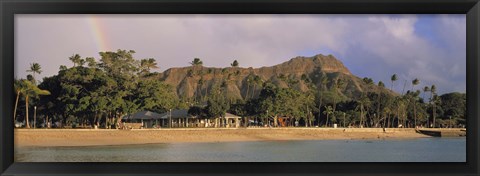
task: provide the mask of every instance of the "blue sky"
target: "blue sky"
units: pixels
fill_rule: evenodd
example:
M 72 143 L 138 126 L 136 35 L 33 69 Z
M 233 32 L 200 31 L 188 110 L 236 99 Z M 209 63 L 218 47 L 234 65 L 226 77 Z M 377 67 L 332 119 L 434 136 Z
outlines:
M 136 51 L 135 57 L 139 59 L 148 58 L 155 58 L 161 68 L 155 71 L 162 71 L 171 67 L 184 67 L 195 57 L 202 58 L 205 66 L 226 67 L 235 59 L 239 61 L 241 67 L 259 67 L 279 64 L 297 56 L 312 56 L 318 54 L 332 54 L 345 64 L 352 73 L 360 77 L 372 77 L 375 82 L 384 81 L 389 88 L 391 74 L 397 74 L 401 80 L 396 82 L 395 90 L 400 93 L 406 80 L 407 89 L 411 88 L 410 81 L 417 77 L 421 83 L 416 89 L 435 84 L 440 93 L 456 91 L 465 93 L 466 85 L 466 19 L 464 14 L 454 15 L 36 15 L 15 15 L 15 69 L 17 78 L 24 78 L 30 62 L 39 62 L 44 71 L 40 76 L 51 76 L 57 73 L 60 65 L 73 66 L 68 57 L 76 53 L 84 57 L 98 57 L 99 50 L 131 49 Z

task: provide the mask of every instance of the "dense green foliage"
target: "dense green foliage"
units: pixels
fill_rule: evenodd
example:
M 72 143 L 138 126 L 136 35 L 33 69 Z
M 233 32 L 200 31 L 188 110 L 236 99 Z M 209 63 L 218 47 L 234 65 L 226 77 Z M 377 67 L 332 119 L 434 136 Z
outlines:
M 41 98 L 35 105 L 43 107 L 39 109 L 41 116 L 46 120 L 49 116 L 52 121 L 61 123 L 64 125 L 101 125 L 107 128 L 119 121 L 122 116 L 144 110 L 148 110 L 156 112 L 164 112 L 170 109 L 177 107 L 179 103 L 178 99 L 174 92 L 172 87 L 161 82 L 154 78 L 155 74 L 150 72 L 150 69 L 157 67 L 154 59 L 149 59 L 137 60 L 133 58 L 134 51 L 119 50 L 116 52 L 100 52 L 101 59 L 97 62 L 94 58 L 89 58 L 83 59 L 78 55 L 74 55 L 69 59 L 74 63 L 74 67 L 68 68 L 62 65 L 58 74 L 51 77 L 46 77 L 38 87 L 41 89 L 51 90 L 52 94 Z M 86 62 L 89 66 L 84 66 Z

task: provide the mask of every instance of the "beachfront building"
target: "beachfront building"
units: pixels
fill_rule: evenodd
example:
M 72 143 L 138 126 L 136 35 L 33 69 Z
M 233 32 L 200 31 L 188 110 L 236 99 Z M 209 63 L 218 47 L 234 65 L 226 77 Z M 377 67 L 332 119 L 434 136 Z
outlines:
M 159 114 L 154 112 L 148 111 L 143 111 L 128 115 L 122 117 L 122 125 L 126 125 L 128 129 L 149 128 L 157 128 L 161 127 L 166 128 L 170 127 L 174 128 L 191 127 L 204 127 L 206 126 L 201 124 L 209 121 L 207 120 L 201 119 L 194 116 L 189 115 L 187 110 L 183 109 L 176 109 Z
M 162 120 L 160 114 L 154 112 L 148 111 L 141 111 L 136 113 L 128 115 L 123 116 L 122 119 L 123 124 L 130 127 L 131 128 L 152 128 L 158 126 Z
M 238 116 L 228 113 L 226 113 L 224 119 L 225 117 L 226 123 L 226 127 L 229 128 L 233 127 L 236 128 L 240 127 L 241 122 L 241 118 L 242 117 Z
M 189 115 L 187 110 L 182 109 L 180 110 L 171 110 L 161 114 L 149 111 L 143 111 L 128 115 L 127 115 L 122 118 L 122 122 L 126 123 L 125 125 L 135 129 L 138 128 L 154 128 L 165 127 L 163 128 L 172 127 L 197 127 L 196 123 L 198 121 L 196 117 Z
M 188 114 L 188 110 L 184 109 L 177 109 L 169 111 L 168 111 L 164 113 L 160 114 L 162 120 L 162 127 L 171 127 L 175 128 L 182 127 L 196 127 L 195 123 L 197 120 L 197 118 Z
M 215 120 L 208 118 L 193 116 L 188 114 L 188 110 L 184 109 L 176 109 L 159 114 L 154 112 L 148 111 L 143 111 L 128 115 L 124 116 L 122 119 L 123 125 L 130 129 L 147 128 L 160 128 L 158 127 L 167 128 L 188 128 L 195 127 L 193 128 L 215 127 Z M 224 119 L 222 127 L 233 128 L 237 128 L 241 126 L 241 121 L 242 117 L 234 115 L 235 114 L 226 113 Z

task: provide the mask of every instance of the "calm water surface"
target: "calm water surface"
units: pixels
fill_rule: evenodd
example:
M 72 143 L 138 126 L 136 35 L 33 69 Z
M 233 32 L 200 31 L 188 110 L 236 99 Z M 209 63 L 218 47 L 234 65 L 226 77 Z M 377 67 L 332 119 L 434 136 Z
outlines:
M 236 142 L 157 144 L 110 146 L 74 147 L 29 147 L 15 148 L 15 162 L 466 162 L 466 138 L 419 138 L 417 139 L 391 140 L 329 140 L 307 141 L 277 141 L 255 142 Z

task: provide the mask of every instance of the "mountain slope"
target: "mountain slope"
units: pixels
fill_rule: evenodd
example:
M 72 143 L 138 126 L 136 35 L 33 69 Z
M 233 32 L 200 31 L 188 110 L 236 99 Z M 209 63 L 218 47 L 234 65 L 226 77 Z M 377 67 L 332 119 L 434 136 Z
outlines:
M 361 79 L 350 72 L 341 62 L 331 55 L 325 56 L 320 54 L 312 57 L 296 57 L 284 63 L 269 67 L 253 68 L 218 68 L 198 66 L 192 66 L 180 68 L 171 68 L 158 75 L 159 79 L 175 87 L 178 96 L 184 98 L 199 98 L 208 94 L 214 85 L 221 86 L 225 90 L 225 96 L 234 99 L 244 99 L 247 97 L 254 97 L 258 96 L 262 83 L 266 81 L 269 81 L 278 86 L 283 87 L 290 87 L 302 91 L 307 91 L 310 82 L 320 89 L 325 90 L 332 88 L 337 79 L 342 79 L 345 84 L 340 88 L 340 92 L 346 97 L 353 98 L 360 96 L 362 92 L 368 91 L 383 92 L 393 94 L 394 93 L 382 87 L 371 84 L 367 84 Z M 321 82 L 323 75 L 327 77 L 326 85 Z M 254 77 L 258 77 L 256 83 Z

